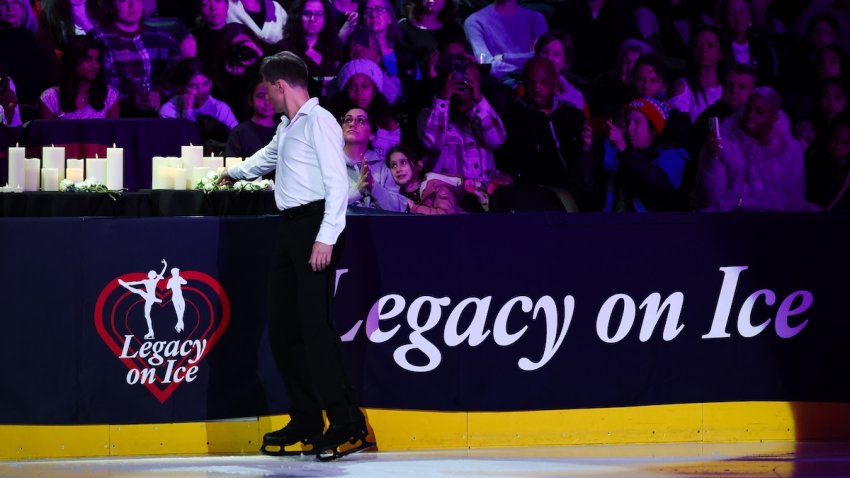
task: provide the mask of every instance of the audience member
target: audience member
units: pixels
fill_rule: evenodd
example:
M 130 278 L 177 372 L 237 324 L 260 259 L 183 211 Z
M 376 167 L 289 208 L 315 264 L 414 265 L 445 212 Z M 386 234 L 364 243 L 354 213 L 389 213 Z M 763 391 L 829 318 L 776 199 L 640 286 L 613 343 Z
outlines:
M 155 116 L 167 93 L 166 76 L 173 67 L 177 59 L 177 52 L 175 42 L 169 34 L 145 28 L 141 22 L 143 13 L 141 0 L 105 0 L 102 11 L 104 22 L 91 31 L 92 38 L 106 46 L 103 67 L 108 83 L 119 91 L 121 100 L 121 116 Z
M 574 46 L 572 38 L 569 34 L 556 30 L 552 30 L 540 36 L 535 43 L 535 56 L 548 59 L 554 66 L 558 74 L 556 89 L 556 98 L 562 103 L 569 104 L 586 113 L 590 111 L 583 95 L 568 79 L 568 74 L 574 57 Z
M 292 15 L 286 26 L 286 36 L 280 46 L 283 50 L 291 51 L 301 57 L 308 66 L 310 78 L 309 88 L 312 96 L 321 97 L 326 96 L 328 87 L 336 77 L 342 58 L 343 46 L 339 39 L 332 6 L 329 0 L 299 0 L 292 10 Z
M 400 20 L 399 25 L 404 45 L 412 49 L 417 63 L 421 71 L 427 70 L 428 62 L 431 57 L 437 55 L 441 42 L 464 35 L 463 28 L 456 20 L 456 12 L 454 0 L 414 0 L 408 17 Z
M 724 57 L 728 64 L 743 64 L 748 65 L 756 69 L 762 84 L 773 84 L 778 71 L 778 59 L 775 51 L 771 45 L 756 35 L 752 30 L 752 6 L 749 0 L 721 0 L 719 4 L 719 23 L 724 30 Z
M 700 208 L 714 211 L 757 210 L 789 211 L 812 209 L 805 199 L 805 183 L 803 151 L 800 144 L 791 136 L 790 123 L 781 109 L 781 99 L 774 90 L 767 87 L 758 87 L 750 96 L 743 110 L 734 114 L 722 122 L 718 136 L 707 144 L 700 157 L 698 182 L 695 192 L 696 205 Z
M 491 64 L 490 74 L 497 78 L 502 79 L 511 74 L 518 74 L 526 61 L 533 56 L 533 45 L 535 40 L 549 29 L 542 14 L 518 5 L 518 0 L 495 0 L 492 4 L 485 7 L 469 16 L 464 23 L 464 28 L 475 58 L 481 63 Z
M 268 97 L 267 89 L 261 77 L 258 77 L 253 91 L 248 100 L 253 114 L 250 119 L 238 124 L 229 134 L 225 150 L 225 155 L 231 157 L 240 157 L 247 158 L 263 147 L 270 143 L 276 131 L 277 124 L 274 109 Z
M 227 23 L 239 23 L 246 26 L 256 37 L 264 43 L 263 48 L 266 50 L 283 39 L 284 26 L 286 25 L 288 16 L 282 5 L 274 0 L 229 0 L 229 5 L 227 16 Z
M 806 161 L 806 196 L 808 200 L 827 210 L 850 210 L 850 201 L 845 186 L 850 178 L 850 115 L 842 114 L 831 125 L 825 138 L 818 141 L 809 152 Z
M 375 126 L 374 121 L 370 119 L 369 114 L 366 110 L 359 108 L 353 108 L 347 112 L 342 119 L 343 135 L 345 143 L 344 150 L 349 179 L 349 205 L 365 207 L 397 212 L 405 212 L 408 208 L 407 199 L 399 193 L 399 189 L 384 161 L 374 151 L 369 148 Z
M 27 0 L 0 0 L 0 63 L 7 68 L 6 74 L 15 79 L 17 86 L 17 98 L 22 106 L 35 108 L 41 92 L 58 81 L 58 63 L 53 51 L 53 47 L 40 36 L 36 36 L 32 29 L 27 28 L 25 12 L 31 8 Z
M 430 172 L 423 175 L 424 163 L 415 151 L 407 145 L 402 144 L 395 147 L 389 151 L 386 162 L 394 180 L 400 189 L 400 193 L 407 199 L 408 211 L 413 213 L 429 215 L 448 214 L 455 214 L 463 212 L 458 205 L 458 201 L 463 197 L 462 180 L 458 177 L 448 176 Z
M 357 0 L 332 0 L 331 3 L 334 13 L 332 17 L 336 27 L 340 41 L 344 43 L 346 42 L 351 33 L 353 33 L 359 24 L 359 5 Z
M 181 56 L 185 58 L 194 57 L 199 58 L 209 72 L 214 70 L 216 59 L 215 55 L 221 51 L 229 6 L 229 0 L 199 0 L 197 3 L 199 7 L 200 17 L 200 25 L 189 34 L 184 37 L 180 44 Z
M 15 127 L 22 125 L 19 103 L 17 97 L 15 84 L 11 77 L 5 73 L 0 73 L 0 124 Z
M 503 123 L 480 90 L 481 70 L 479 66 L 460 57 L 458 66 L 449 71 L 442 71 L 439 77 L 443 86 L 433 100 L 432 106 L 423 110 L 418 117 L 419 139 L 432 156 L 433 172 L 462 177 L 465 190 L 473 196 L 485 211 L 489 206 L 489 194 L 498 186 L 512 183 L 512 179 L 497 170 L 493 152 L 506 141 L 506 133 Z
M 71 38 L 86 34 L 98 25 L 97 14 L 97 5 L 95 0 L 41 0 L 41 12 L 39 18 L 40 25 L 39 30 L 47 33 L 50 37 L 52 42 L 59 50 L 63 50 Z
M 413 92 L 415 81 L 420 75 L 417 65 L 415 55 L 410 48 L 403 45 L 401 31 L 397 22 L 394 7 L 388 0 L 366 0 L 361 4 L 360 15 L 361 26 L 377 40 L 381 57 L 380 64 L 390 77 L 399 79 L 402 90 L 402 94 L 397 99 L 388 94 L 386 95 L 392 104 Z
M 691 46 L 686 76 L 676 81 L 672 88 L 669 102 L 671 106 L 681 111 L 688 113 L 693 121 L 708 107 L 719 99 L 722 94 L 722 82 L 723 74 L 720 63 L 723 58 L 720 34 L 716 28 L 705 26 L 697 30 L 694 34 Z
M 634 98 L 649 97 L 661 101 L 667 102 L 669 98 L 667 94 L 667 89 L 670 79 L 666 61 L 658 55 L 652 54 L 642 55 L 635 64 L 632 76 L 633 94 Z M 669 145 L 673 145 L 687 149 L 689 145 L 692 121 L 688 114 L 672 108 L 665 126 L 665 135 Z
M 159 116 L 165 118 L 182 118 L 198 122 L 201 127 L 203 141 L 212 140 L 223 145 L 227 140 L 231 129 L 237 125 L 237 121 L 230 107 L 225 103 L 211 96 L 212 81 L 210 73 L 204 69 L 203 63 L 198 58 L 189 58 L 180 61 L 176 66 L 175 73 L 178 89 L 178 94 L 173 97 L 159 109 Z
M 634 97 L 633 86 L 632 86 L 634 66 L 641 57 L 652 52 L 651 47 L 642 41 L 634 39 L 628 39 L 621 45 L 615 67 L 605 75 L 594 81 L 590 102 L 591 117 L 613 118 L 619 116 L 623 105 Z
M 634 211 L 639 212 L 684 210 L 686 193 L 682 189 L 683 176 L 689 157 L 685 149 L 666 147 L 660 137 L 664 132 L 671 108 L 666 102 L 650 98 L 638 98 L 625 105 L 622 124 L 608 123 L 608 137 L 604 144 L 603 165 L 608 174 L 604 212 Z
M 119 93 L 114 87 L 107 85 L 102 65 L 104 53 L 103 47 L 85 35 L 70 38 L 62 58 L 60 73 L 60 84 L 44 91 L 41 96 L 39 106 L 41 119 L 80 119 L 113 118 L 119 117 Z
M 712 23 L 711 17 L 694 2 L 687 0 L 660 0 L 658 1 L 647 1 L 642 5 L 635 9 L 634 15 L 637 28 L 641 39 L 650 45 L 653 50 L 669 59 L 685 60 L 689 55 L 687 45 L 691 44 L 692 32 L 696 31 L 699 26 Z
M 215 68 L 213 72 L 213 84 L 212 95 L 228 104 L 238 120 L 242 121 L 250 117 L 251 113 L 247 110 L 244 100 L 253 90 L 253 79 L 259 72 L 259 61 L 263 55 L 259 40 L 243 24 L 233 23 L 225 26 L 219 51 L 215 55 Z
M 339 82 L 342 90 L 329 100 L 329 109 L 340 116 L 352 108 L 360 108 L 369 112 L 369 116 L 376 125 L 373 131 L 372 147 L 375 153 L 382 162 L 385 158 L 388 150 L 402 141 L 402 130 L 392 111 L 388 101 L 382 92 L 384 78 L 378 65 L 370 60 L 361 59 L 350 61 L 343 66 L 338 76 Z
M 709 137 L 710 123 L 714 117 L 719 122 L 742 109 L 755 88 L 757 84 L 757 73 L 752 67 L 740 64 L 732 66 L 726 75 L 723 87 L 723 92 L 720 99 L 701 113 L 695 122 L 692 131 L 690 149 L 692 157 L 696 158 L 705 145 Z
M 555 89 L 558 83 L 558 75 L 552 63 L 544 58 L 533 58 L 526 63 L 522 78 L 525 96 L 516 101 L 507 118 L 507 142 L 505 146 L 503 168 L 515 178 L 517 183 L 543 185 L 559 188 L 571 193 L 581 209 L 585 209 L 595 189 L 595 180 L 584 165 L 577 161 L 584 147 L 582 135 L 585 123 L 584 114 L 572 105 L 560 102 L 555 96 Z
M 560 3 L 552 19 L 553 27 L 570 33 L 576 44 L 581 46 L 575 53 L 572 69 L 576 74 L 585 77 L 593 77 L 605 74 L 609 70 L 615 59 L 621 46 L 626 39 L 638 37 L 632 14 L 634 9 L 632 0 L 567 0 Z
M 822 48 L 817 54 L 815 63 L 817 76 L 818 80 L 826 80 L 824 79 L 846 76 L 850 76 L 850 59 L 845 51 L 837 46 L 832 45 Z
M 850 0 L 814 0 L 809 7 L 800 14 L 795 25 L 794 30 L 798 38 L 802 38 L 806 29 L 809 25 L 809 20 L 815 16 L 821 14 L 825 14 L 829 15 L 834 19 L 836 26 L 834 30 L 835 36 L 835 43 L 842 47 L 846 51 L 850 51 Z

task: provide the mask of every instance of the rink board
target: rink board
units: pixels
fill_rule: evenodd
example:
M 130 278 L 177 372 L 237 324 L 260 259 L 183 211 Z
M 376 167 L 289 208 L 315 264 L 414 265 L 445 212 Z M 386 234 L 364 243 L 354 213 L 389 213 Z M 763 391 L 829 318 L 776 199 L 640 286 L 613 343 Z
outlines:
M 462 412 L 433 412 L 366 409 L 372 437 L 377 439 L 379 451 L 606 444 L 703 442 L 708 443 L 845 439 L 850 437 L 850 404 L 755 402 L 737 402 L 553 411 L 466 413 Z M 40 458 L 156 455 L 256 454 L 263 434 L 283 426 L 287 420 L 283 415 L 240 420 L 199 423 L 129 425 L 57 426 L 0 426 L 0 459 L 14 460 Z
M 850 383 L 845 379 L 850 324 L 847 315 L 850 227 L 849 217 L 812 214 L 654 215 L 532 214 L 435 217 L 385 216 L 349 217 L 333 306 L 347 370 L 382 450 L 562 444 L 726 441 L 850 438 L 846 422 Z M 269 258 L 274 250 L 279 217 L 200 218 L 139 218 L 0 219 L 1 348 L 9 359 L 0 388 L 0 457 L 171 454 L 255 452 L 263 432 L 282 426 L 288 403 L 267 342 Z M 125 284 L 144 281 L 150 272 L 165 276 L 155 284 L 158 301 L 152 310 L 155 339 L 145 339 L 144 301 Z M 175 331 L 175 293 L 165 284 L 177 274 L 184 279 L 186 331 Z

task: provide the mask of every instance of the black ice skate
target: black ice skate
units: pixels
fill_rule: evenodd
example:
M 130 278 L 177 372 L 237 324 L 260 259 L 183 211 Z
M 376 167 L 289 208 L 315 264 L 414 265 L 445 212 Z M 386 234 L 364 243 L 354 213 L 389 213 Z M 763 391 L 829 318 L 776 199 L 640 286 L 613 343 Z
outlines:
M 315 442 L 313 448 L 317 456 L 320 461 L 328 461 L 338 459 L 344 456 L 364 450 L 375 446 L 375 442 L 371 442 L 367 440 L 368 430 L 364 423 L 357 425 L 352 424 L 339 426 L 331 425 L 325 434 Z
M 263 442 L 260 450 L 263 454 L 275 456 L 290 456 L 315 453 L 315 449 L 312 444 L 322 436 L 322 429 L 320 428 L 313 430 L 293 424 L 291 421 L 287 426 L 279 430 L 265 434 L 263 438 Z M 299 443 L 303 444 L 302 449 L 290 450 L 285 448 Z

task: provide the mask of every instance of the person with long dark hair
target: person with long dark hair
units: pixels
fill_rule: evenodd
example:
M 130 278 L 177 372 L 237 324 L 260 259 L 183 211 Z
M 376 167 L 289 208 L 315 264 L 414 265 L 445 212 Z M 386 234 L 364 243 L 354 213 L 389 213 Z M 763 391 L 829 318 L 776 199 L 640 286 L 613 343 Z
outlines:
M 57 48 L 64 51 L 71 38 L 85 34 L 98 25 L 97 14 L 97 6 L 95 0 L 41 0 L 41 12 L 39 16 L 40 31 L 46 31 Z
M 80 36 L 69 39 L 60 67 L 60 84 L 47 89 L 41 95 L 39 105 L 40 117 L 44 119 L 74 119 L 115 118 L 119 117 L 119 92 L 107 84 L 102 67 L 104 51 L 103 47 L 87 36 Z
M 184 38 L 180 44 L 181 55 L 185 58 L 190 57 L 198 57 L 206 67 L 212 70 L 215 65 L 216 53 L 220 51 L 227 23 L 227 17 L 229 6 L 228 0 L 198 0 L 197 4 L 200 15 L 200 25 Z
M 310 84 L 311 95 L 324 96 L 327 86 L 336 76 L 343 53 L 343 45 L 338 36 L 337 24 L 333 7 L 329 0 L 300 0 L 292 10 L 292 14 L 285 28 L 285 38 L 279 46 L 283 50 L 290 51 L 300 56 L 308 66 L 311 79 Z
M 702 26 L 693 35 L 689 50 L 690 54 L 686 71 L 686 76 L 676 81 L 672 88 L 669 102 L 671 106 L 681 111 L 688 113 L 693 121 L 707 108 L 718 100 L 722 94 L 722 81 L 723 77 L 722 64 L 723 56 L 720 30 L 710 26 Z

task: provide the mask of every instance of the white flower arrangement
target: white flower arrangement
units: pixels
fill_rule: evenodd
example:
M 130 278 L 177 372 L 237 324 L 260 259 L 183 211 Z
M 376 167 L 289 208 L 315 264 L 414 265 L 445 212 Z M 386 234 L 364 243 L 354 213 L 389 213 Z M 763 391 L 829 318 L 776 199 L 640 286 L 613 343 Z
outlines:
M 117 200 L 116 195 L 121 193 L 121 190 L 109 190 L 106 185 L 98 182 L 93 176 L 81 182 L 75 182 L 68 179 L 64 179 L 59 183 L 59 192 L 77 192 L 100 193 L 106 193 L 113 201 Z
M 221 174 L 217 172 L 209 172 L 206 177 L 199 180 L 193 189 L 208 193 L 214 191 L 230 191 L 241 192 L 245 191 L 250 192 L 265 191 L 274 189 L 274 180 L 262 180 L 248 181 L 240 180 L 232 184 L 220 182 Z

